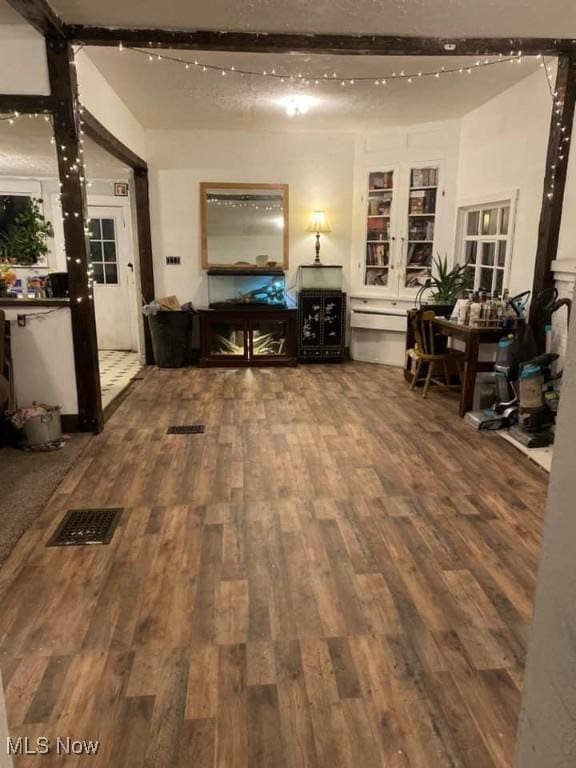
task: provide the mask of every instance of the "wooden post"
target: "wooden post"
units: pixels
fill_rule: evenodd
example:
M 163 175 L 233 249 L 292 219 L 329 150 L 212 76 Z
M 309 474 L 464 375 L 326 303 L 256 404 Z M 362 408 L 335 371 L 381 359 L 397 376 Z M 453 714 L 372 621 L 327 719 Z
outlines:
M 75 68 L 71 44 L 62 38 L 46 37 L 47 57 L 51 91 L 56 103 L 54 114 L 54 134 L 57 152 L 60 182 L 65 246 L 70 290 L 72 330 L 73 334 L 79 421 L 78 427 L 81 431 L 100 432 L 103 425 L 95 313 L 88 275 L 89 261 L 87 238 L 87 217 L 83 152 L 80 140 L 80 119 Z
M 144 302 L 149 303 L 155 298 L 154 276 L 150 216 L 149 193 L 148 172 L 147 168 L 134 168 L 134 188 L 138 238 L 140 257 L 140 279 L 142 298 Z M 145 360 L 147 364 L 154 364 L 154 359 L 150 332 L 147 320 L 145 318 L 144 328 Z
M 543 351 L 545 347 L 545 330 L 542 316 L 538 309 L 536 299 L 540 291 L 554 288 L 554 278 L 551 268 L 551 262 L 556 258 L 563 208 L 564 195 L 576 100 L 576 59 L 569 56 L 559 56 L 549 136 L 537 248 L 532 288 L 532 300 L 530 310 L 530 322 L 539 347 Z

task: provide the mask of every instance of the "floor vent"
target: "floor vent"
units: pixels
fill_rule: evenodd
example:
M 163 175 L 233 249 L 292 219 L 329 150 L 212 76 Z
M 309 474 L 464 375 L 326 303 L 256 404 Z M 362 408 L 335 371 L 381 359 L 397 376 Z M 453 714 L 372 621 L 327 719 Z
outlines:
M 122 512 L 121 508 L 69 510 L 48 543 L 47 547 L 104 544 L 109 544 L 119 521 Z
M 167 431 L 167 435 L 182 435 L 197 434 L 201 434 L 205 432 L 205 425 L 200 425 L 180 425 L 170 426 Z

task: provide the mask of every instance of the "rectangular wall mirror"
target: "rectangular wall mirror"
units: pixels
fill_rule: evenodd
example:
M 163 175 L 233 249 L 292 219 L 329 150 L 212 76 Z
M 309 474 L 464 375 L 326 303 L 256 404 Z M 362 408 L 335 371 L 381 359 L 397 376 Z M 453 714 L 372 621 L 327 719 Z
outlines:
M 257 268 L 268 269 L 273 267 L 287 269 L 289 260 L 288 247 L 288 185 L 280 184 L 217 183 L 202 182 L 200 186 L 201 212 L 202 266 L 206 269 L 214 267 L 237 269 Z

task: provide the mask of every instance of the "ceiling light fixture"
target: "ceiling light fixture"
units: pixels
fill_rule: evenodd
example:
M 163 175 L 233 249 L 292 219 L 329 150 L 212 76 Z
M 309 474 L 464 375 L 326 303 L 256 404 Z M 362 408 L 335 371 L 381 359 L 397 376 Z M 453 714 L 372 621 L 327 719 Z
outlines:
M 287 115 L 291 117 L 306 115 L 311 107 L 318 100 L 311 96 L 298 94 L 287 96 L 277 101 L 278 104 L 283 107 Z

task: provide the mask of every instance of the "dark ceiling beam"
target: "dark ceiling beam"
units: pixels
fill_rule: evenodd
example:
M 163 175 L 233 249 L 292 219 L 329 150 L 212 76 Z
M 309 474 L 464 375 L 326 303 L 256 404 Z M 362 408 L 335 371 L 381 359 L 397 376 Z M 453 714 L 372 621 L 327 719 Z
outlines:
M 84 107 L 81 114 L 82 126 L 85 135 L 91 139 L 103 149 L 121 162 L 135 170 L 147 170 L 147 166 L 146 162 L 112 134 L 94 115 Z
M 8 4 L 18 12 L 23 18 L 26 21 L 40 33 L 46 36 L 61 37 L 65 37 L 65 26 L 62 20 L 49 4 L 46 0 L 7 0 Z
M 0 112 L 5 113 L 12 113 L 17 112 L 25 114 L 44 113 L 49 113 L 54 111 L 57 101 L 54 97 L 43 95 L 13 94 L 0 94 Z
M 527 55 L 540 54 L 554 56 L 564 53 L 576 53 L 576 43 L 570 39 L 534 38 L 458 38 L 448 39 L 421 37 L 401 37 L 370 35 L 348 35 L 228 32 L 201 30 L 189 30 L 117 28 L 76 25 L 67 25 L 65 29 L 69 39 L 76 43 L 97 46 L 110 46 L 120 44 L 132 47 L 148 47 L 231 52 L 278 53 L 294 52 L 339 55 L 427 56 L 481 56 L 516 53 L 520 50 Z

